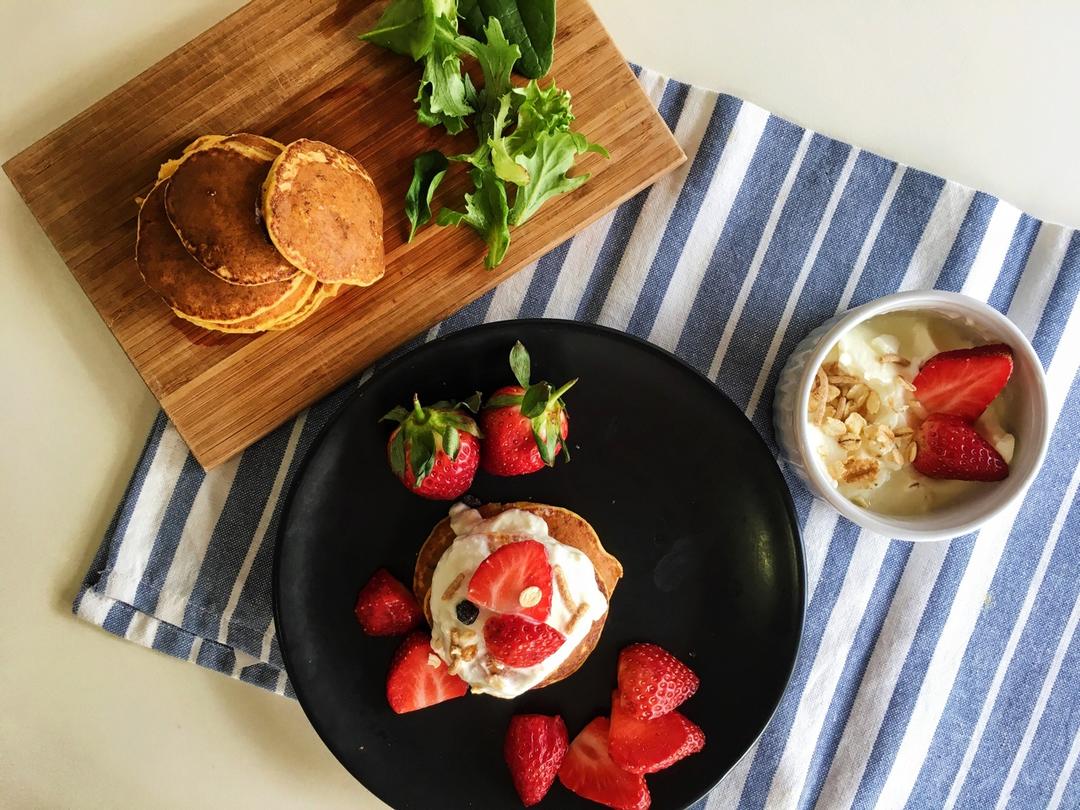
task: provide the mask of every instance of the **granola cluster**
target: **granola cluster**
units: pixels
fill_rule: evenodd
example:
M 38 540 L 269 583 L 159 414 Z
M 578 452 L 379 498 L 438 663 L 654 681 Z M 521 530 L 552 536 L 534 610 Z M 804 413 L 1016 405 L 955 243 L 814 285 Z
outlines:
M 449 670 L 453 675 L 459 672 L 458 662 L 469 662 L 474 659 L 478 651 L 478 647 L 475 642 L 478 637 L 476 632 L 470 629 L 461 629 L 451 628 L 450 633 L 449 655 L 451 659 L 451 664 Z
M 889 425 L 899 413 L 906 423 L 908 413 L 917 418 L 925 417 L 918 402 L 910 394 L 916 389 L 900 372 L 896 379 L 906 395 L 900 403 L 890 394 L 883 403 L 881 395 L 862 377 L 841 367 L 838 362 L 828 362 L 818 369 L 809 398 L 808 419 L 827 436 L 834 439 L 843 452 L 842 457 L 828 456 L 825 468 L 838 483 L 857 489 L 866 489 L 875 485 L 883 468 L 895 471 L 914 461 L 917 451 L 913 428 L 907 424 Z M 882 363 L 896 365 L 899 370 L 910 365 L 908 359 L 889 353 L 880 357 Z

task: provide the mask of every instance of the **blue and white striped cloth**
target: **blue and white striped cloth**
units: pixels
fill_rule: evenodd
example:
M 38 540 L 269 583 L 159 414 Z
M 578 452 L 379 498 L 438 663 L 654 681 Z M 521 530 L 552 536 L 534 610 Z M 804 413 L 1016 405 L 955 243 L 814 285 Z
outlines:
M 427 338 L 485 321 L 531 316 L 577 318 L 623 329 L 674 351 L 716 381 L 771 443 L 770 400 L 779 365 L 807 331 L 836 312 L 896 290 L 933 287 L 964 292 L 1002 310 L 1028 334 L 1045 366 L 1054 428 L 1046 464 L 1023 502 L 982 531 L 947 543 L 909 545 L 862 531 L 810 496 L 799 480 L 789 476 L 806 547 L 809 591 L 804 641 L 788 691 L 762 737 L 700 807 L 1080 807 L 1080 499 L 1080 305 L 1080 234 L 1038 221 L 997 199 L 800 128 L 748 103 L 641 71 L 640 80 L 690 158 L 685 165 L 428 333 Z M 158 418 L 128 490 L 73 607 L 78 616 L 120 636 L 291 697 L 273 631 L 270 588 L 272 549 L 284 492 L 313 440 L 357 383 L 353 382 L 217 470 L 205 475 L 165 417 Z

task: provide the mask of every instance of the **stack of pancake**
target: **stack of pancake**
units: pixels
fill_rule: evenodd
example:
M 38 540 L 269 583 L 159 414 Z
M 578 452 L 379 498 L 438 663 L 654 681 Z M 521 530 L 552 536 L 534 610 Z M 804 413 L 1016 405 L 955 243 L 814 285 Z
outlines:
M 382 209 L 376 188 L 364 168 L 348 154 L 320 142 L 302 139 L 286 146 L 263 136 L 244 134 L 202 136 L 189 145 L 180 156 L 161 165 L 156 183 L 140 205 L 135 259 L 144 280 L 178 316 L 204 328 L 223 332 L 246 333 L 287 329 L 303 321 L 345 285 L 369 286 L 383 276 Z

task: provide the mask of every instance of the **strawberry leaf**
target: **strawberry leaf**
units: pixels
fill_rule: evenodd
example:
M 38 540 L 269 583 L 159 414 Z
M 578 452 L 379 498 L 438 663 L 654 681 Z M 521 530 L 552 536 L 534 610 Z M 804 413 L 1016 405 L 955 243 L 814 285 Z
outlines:
M 473 413 L 478 413 L 480 409 L 482 400 L 482 393 L 479 391 L 475 391 L 470 397 L 459 404 Z
M 523 397 L 520 395 L 501 394 L 491 397 L 484 406 L 486 408 L 495 408 L 516 406 L 521 404 Z
M 541 456 L 550 467 L 554 465 L 556 449 L 558 444 L 560 431 L 559 426 L 560 415 L 558 411 L 547 413 L 547 418 L 544 447 L 541 451 Z
M 400 429 L 396 431 L 391 440 L 390 447 L 389 459 L 392 470 L 399 477 L 404 474 L 405 464 L 405 444 L 404 431 Z
M 510 355 L 510 366 L 517 382 L 524 388 L 528 388 L 531 374 L 531 363 L 529 355 L 527 351 L 521 342 L 517 341 L 511 350 Z
M 435 459 L 434 434 L 426 430 L 415 432 L 410 441 L 410 457 L 409 462 L 415 477 L 414 488 L 419 488 L 428 474 L 432 471 Z
M 544 413 L 549 401 L 552 392 L 551 385 L 542 382 L 529 387 L 526 391 L 521 401 L 520 410 L 523 416 L 530 419 L 535 419 Z
M 452 460 L 456 460 L 460 447 L 460 438 L 459 431 L 452 425 L 447 425 L 442 435 L 443 445 L 443 450 Z
M 400 423 L 408 416 L 410 412 L 402 406 L 397 406 L 381 417 L 379 421 L 392 421 Z
M 541 458 L 547 466 L 553 466 L 554 462 L 554 445 L 550 445 L 546 437 L 551 432 L 547 425 L 546 420 L 542 419 L 537 419 L 533 421 L 533 435 Z

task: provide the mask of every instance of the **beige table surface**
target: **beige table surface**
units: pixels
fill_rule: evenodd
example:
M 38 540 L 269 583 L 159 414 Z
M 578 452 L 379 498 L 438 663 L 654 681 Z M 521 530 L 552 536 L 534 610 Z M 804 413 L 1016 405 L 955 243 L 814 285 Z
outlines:
M 0 551 L 0 806 L 7 808 L 383 807 L 352 779 L 322 746 L 295 703 L 112 637 L 71 617 L 68 606 L 130 473 L 157 407 L 4 176 L 0 183 L 0 368 L 6 381 L 0 401 Z M 961 2 L 751 2 L 731 0 L 593 0 L 627 57 L 681 78 L 741 95 L 802 124 L 1005 197 L 1038 216 L 1080 225 L 1080 108 L 1075 98 L 1080 67 L 1080 5 L 1073 0 L 1027 4 L 1004 0 Z M 240 0 L 0 0 L 0 162 L 11 156 L 242 4 Z

